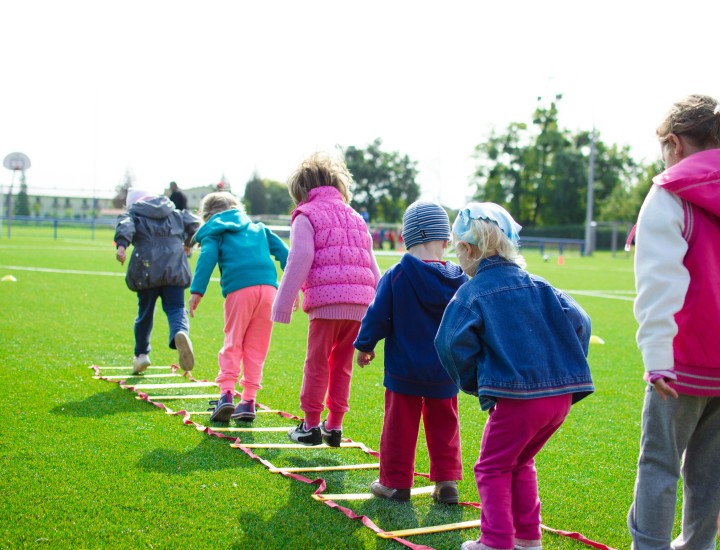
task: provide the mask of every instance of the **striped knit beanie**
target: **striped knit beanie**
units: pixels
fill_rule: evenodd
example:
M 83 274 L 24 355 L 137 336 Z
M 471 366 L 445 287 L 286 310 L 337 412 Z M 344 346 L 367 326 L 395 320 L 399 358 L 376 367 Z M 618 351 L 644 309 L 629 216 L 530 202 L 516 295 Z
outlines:
M 431 241 L 445 241 L 450 240 L 450 225 L 448 216 L 446 212 L 441 206 L 436 203 L 427 201 L 416 201 L 407 208 L 403 216 L 403 221 L 402 236 L 407 249 L 418 244 Z

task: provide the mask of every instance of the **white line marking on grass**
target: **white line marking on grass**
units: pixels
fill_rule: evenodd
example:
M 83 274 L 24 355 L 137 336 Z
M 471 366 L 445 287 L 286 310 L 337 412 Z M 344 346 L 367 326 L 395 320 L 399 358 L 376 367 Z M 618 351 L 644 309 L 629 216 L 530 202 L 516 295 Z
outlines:
M 599 298 L 610 299 L 625 301 L 634 302 L 634 296 L 635 292 L 631 291 L 585 290 L 565 290 L 567 293 Z M 633 296 L 624 296 L 625 293 L 630 294 L 632 292 Z
M 110 276 L 125 277 L 125 272 L 100 272 L 96 271 L 74 270 L 34 267 L 17 266 L 7 265 L 0 265 L 0 268 L 24 271 L 42 272 L 49 273 L 74 274 L 83 275 L 93 275 Z

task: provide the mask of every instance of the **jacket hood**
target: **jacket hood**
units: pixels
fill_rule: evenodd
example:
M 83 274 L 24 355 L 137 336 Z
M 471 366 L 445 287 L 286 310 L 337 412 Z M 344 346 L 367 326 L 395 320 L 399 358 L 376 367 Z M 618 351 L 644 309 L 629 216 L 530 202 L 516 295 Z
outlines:
M 218 213 L 212 216 L 197 232 L 194 238 L 196 242 L 201 242 L 203 238 L 213 235 L 219 235 L 228 232 L 237 232 L 245 230 L 251 222 L 250 218 L 238 209 L 230 209 Z
M 432 311 L 443 311 L 459 287 L 469 279 L 463 272 L 460 266 L 448 261 L 443 264 L 439 262 L 427 263 L 414 257 L 406 252 L 401 259 L 400 264 L 408 278 L 410 284 L 419 301 Z
M 168 217 L 175 209 L 174 203 L 172 203 L 166 196 L 156 196 L 148 199 L 135 202 L 129 209 L 129 211 L 148 218 L 159 219 Z
M 720 202 L 718 198 L 720 194 L 720 149 L 711 149 L 692 154 L 653 178 L 652 182 L 683 199 L 715 215 L 720 215 Z

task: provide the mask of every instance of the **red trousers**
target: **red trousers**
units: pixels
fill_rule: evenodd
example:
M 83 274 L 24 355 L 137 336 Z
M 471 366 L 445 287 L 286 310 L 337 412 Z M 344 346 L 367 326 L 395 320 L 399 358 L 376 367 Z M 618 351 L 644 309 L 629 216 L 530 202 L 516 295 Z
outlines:
M 462 465 L 457 397 L 443 399 L 423 397 L 398 393 L 385 389 L 385 413 L 380 444 L 380 484 L 395 489 L 407 489 L 413 486 L 414 478 L 416 447 L 418 438 L 420 418 L 422 417 L 430 462 L 430 481 L 454 481 L 462 479 Z
M 333 428 L 340 428 L 344 414 L 349 410 L 349 399 L 353 366 L 354 349 L 353 344 L 360 327 L 360 322 L 349 320 L 315 319 L 309 321 L 308 346 L 303 375 L 303 380 L 300 395 L 300 408 L 305 414 L 306 426 L 313 427 L 318 425 L 326 403 L 329 411 L 328 425 Z

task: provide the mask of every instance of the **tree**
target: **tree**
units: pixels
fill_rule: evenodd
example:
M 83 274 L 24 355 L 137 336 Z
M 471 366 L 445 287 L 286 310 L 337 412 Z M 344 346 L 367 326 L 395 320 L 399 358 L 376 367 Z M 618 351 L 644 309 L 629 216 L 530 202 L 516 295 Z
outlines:
M 420 194 L 420 188 L 416 181 L 417 173 L 417 162 L 398 152 L 388 152 L 381 150 L 382 140 L 377 137 L 365 150 L 351 145 L 344 150 L 345 160 L 354 181 L 352 206 L 357 210 L 365 206 L 372 220 L 383 220 L 389 222 L 400 222 L 406 206 L 417 200 Z
M 293 208 L 294 204 L 292 199 L 289 194 L 287 185 L 277 181 L 265 179 L 263 181 L 268 199 L 268 214 L 289 214 Z
M 20 181 L 20 189 L 16 197 L 16 201 L 14 205 L 14 215 L 19 216 L 30 216 L 30 210 L 25 173 L 26 172 L 22 171 Z
M 562 97 L 558 95 L 546 106 L 542 104 L 542 98 L 538 98 L 538 105 L 533 115 L 532 126 L 521 123 L 511 123 L 504 133 L 492 132 L 487 140 L 476 147 L 474 156 L 478 163 L 473 180 L 476 186 L 475 200 L 496 202 L 506 207 L 522 226 L 541 226 L 582 224 L 585 220 L 587 180 L 591 140 L 591 133 L 583 131 L 573 134 L 558 125 L 558 104 Z M 595 135 L 595 171 L 594 192 L 597 211 L 613 194 L 618 187 L 632 188 L 636 185 L 640 172 L 636 162 L 630 157 L 629 148 L 606 145 Z
M 128 190 L 133 185 L 135 178 L 130 169 L 127 169 L 123 180 L 116 187 L 116 194 L 112 201 L 113 207 L 119 209 L 124 209 L 126 202 Z

